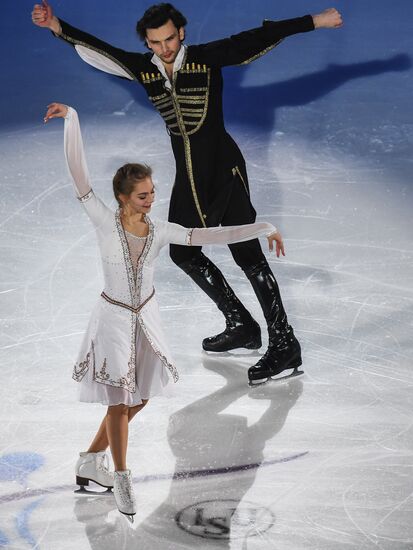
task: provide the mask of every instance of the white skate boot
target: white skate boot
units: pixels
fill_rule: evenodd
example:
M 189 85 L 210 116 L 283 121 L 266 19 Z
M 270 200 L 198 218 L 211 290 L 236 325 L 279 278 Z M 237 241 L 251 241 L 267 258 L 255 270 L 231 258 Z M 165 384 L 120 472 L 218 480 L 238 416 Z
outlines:
M 136 514 L 136 501 L 133 489 L 131 471 L 129 470 L 122 471 L 114 471 L 114 494 L 117 506 L 121 513 L 127 516 L 132 516 Z M 132 522 L 134 518 L 130 518 Z
M 108 458 L 104 450 L 100 452 L 94 453 L 81 452 L 75 468 L 76 478 L 76 484 L 82 487 L 88 486 L 90 481 L 92 481 L 103 487 L 111 489 L 114 485 L 114 478 L 113 473 L 108 470 Z

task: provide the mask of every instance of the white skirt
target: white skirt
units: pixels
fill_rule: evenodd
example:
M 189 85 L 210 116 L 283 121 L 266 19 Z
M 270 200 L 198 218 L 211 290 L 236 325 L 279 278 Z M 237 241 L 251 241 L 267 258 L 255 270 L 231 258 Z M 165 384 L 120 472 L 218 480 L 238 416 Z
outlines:
M 125 389 L 95 381 L 93 377 L 93 369 L 89 368 L 83 379 L 79 382 L 79 400 L 82 402 L 88 402 L 101 403 L 107 406 L 122 404 L 132 407 L 137 405 L 142 404 L 142 400 L 147 400 L 153 397 L 164 393 L 164 388 L 167 386 L 171 379 L 168 371 L 154 351 L 147 339 L 138 322 L 137 324 L 136 345 L 136 366 L 135 370 L 136 378 L 136 387 L 134 392 L 132 393 Z

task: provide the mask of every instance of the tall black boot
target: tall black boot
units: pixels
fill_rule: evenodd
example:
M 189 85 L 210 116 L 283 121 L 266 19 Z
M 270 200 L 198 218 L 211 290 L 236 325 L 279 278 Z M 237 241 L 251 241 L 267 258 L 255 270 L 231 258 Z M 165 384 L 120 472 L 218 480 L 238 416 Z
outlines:
M 259 383 L 279 374 L 285 370 L 290 369 L 296 370 L 302 363 L 300 345 L 294 334 L 292 327 L 288 324 L 287 317 L 282 302 L 278 285 L 268 263 L 264 260 L 249 268 L 245 272 L 261 305 L 267 323 L 269 338 L 269 345 L 267 350 L 257 363 L 248 370 L 250 384 Z
M 262 346 L 260 327 L 236 296 L 219 269 L 202 253 L 192 259 L 178 264 L 206 294 L 213 300 L 225 317 L 226 323 L 226 329 L 221 333 L 204 339 L 202 345 L 205 351 L 222 352 L 237 348 L 257 349 Z

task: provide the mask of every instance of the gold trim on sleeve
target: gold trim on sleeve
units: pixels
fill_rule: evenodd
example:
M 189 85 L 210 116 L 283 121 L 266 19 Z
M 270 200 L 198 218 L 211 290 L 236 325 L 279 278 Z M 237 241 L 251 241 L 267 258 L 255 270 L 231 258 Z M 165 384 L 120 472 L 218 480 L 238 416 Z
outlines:
M 239 65 L 243 65 L 248 64 L 252 62 L 261 57 L 270 51 L 282 42 L 285 39 L 280 39 L 279 41 L 272 45 L 266 48 L 257 54 L 256 54 L 250 58 L 238 64 Z
M 92 50 L 98 53 L 111 60 L 116 64 L 120 66 L 127 73 L 132 77 L 132 80 L 137 80 L 136 75 L 126 66 L 117 59 L 106 52 L 88 44 L 84 42 L 74 39 L 63 33 L 57 36 L 73 44 L 79 45 Z

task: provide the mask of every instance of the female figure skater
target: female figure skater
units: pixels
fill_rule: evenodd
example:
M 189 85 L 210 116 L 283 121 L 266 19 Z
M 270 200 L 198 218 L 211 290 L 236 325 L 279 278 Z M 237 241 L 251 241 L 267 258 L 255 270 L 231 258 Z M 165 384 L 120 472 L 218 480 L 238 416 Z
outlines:
M 136 513 L 136 503 L 133 491 L 131 473 L 126 464 L 126 455 L 128 439 L 128 423 L 147 403 L 150 398 L 160 393 L 171 377 L 176 383 L 178 376 L 163 336 L 153 282 L 155 262 L 161 248 L 168 244 L 195 246 L 240 242 L 264 236 L 268 238 L 270 250 L 275 247 L 277 257 L 284 253 L 282 237 L 273 225 L 264 222 L 230 227 L 186 228 L 173 223 L 152 220 L 148 217 L 155 195 L 150 166 L 138 164 L 127 164 L 118 169 L 113 180 L 113 191 L 119 207 L 114 213 L 95 196 L 90 184 L 77 113 L 73 108 L 53 102 L 48 108 L 44 121 L 59 117 L 64 118 L 64 144 L 66 159 L 78 199 L 83 205 L 96 231 L 102 262 L 105 287 L 91 317 L 72 376 L 80 385 L 80 401 L 101 403 L 107 406 L 107 412 L 87 452 L 81 452 L 76 465 L 76 483 L 82 487 L 92 481 L 104 487 L 113 488 L 116 503 L 120 512 L 130 517 Z M 109 445 L 115 468 L 114 475 L 109 471 L 105 451 Z

